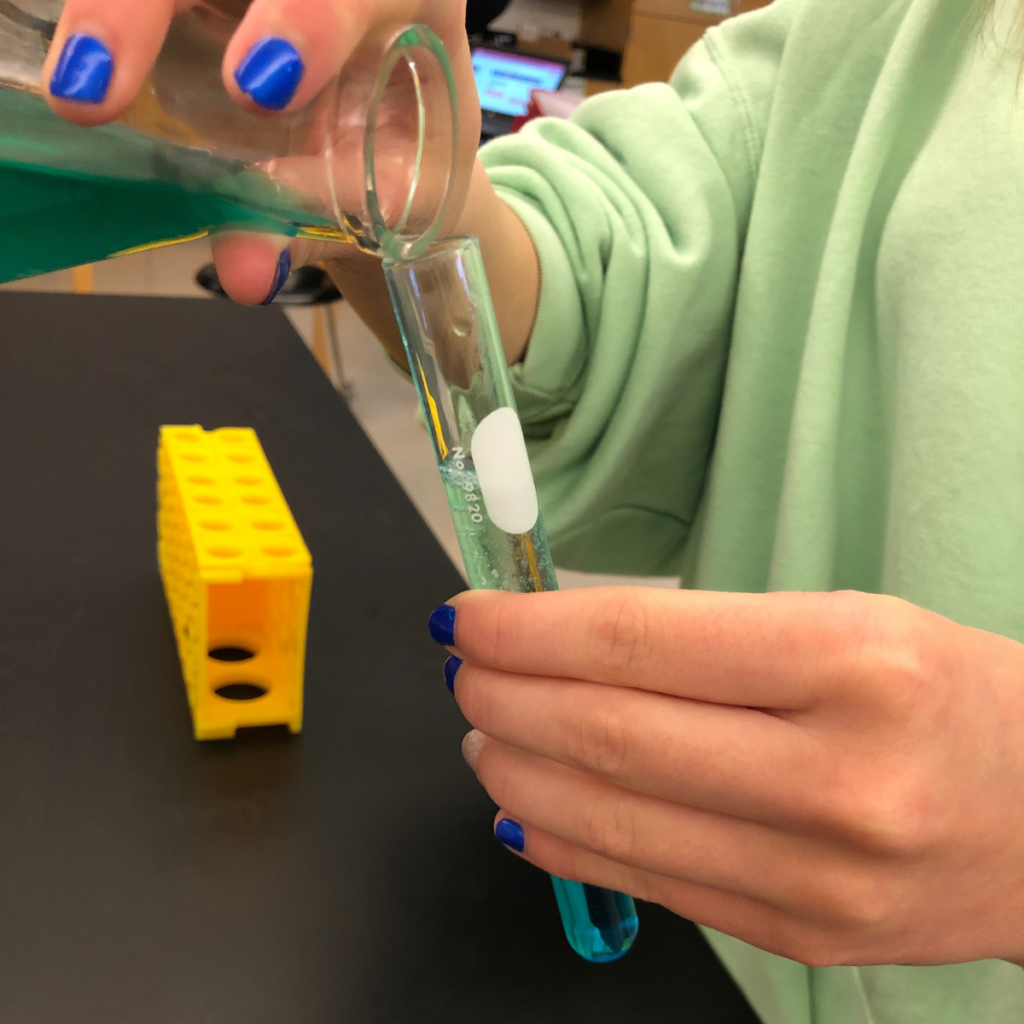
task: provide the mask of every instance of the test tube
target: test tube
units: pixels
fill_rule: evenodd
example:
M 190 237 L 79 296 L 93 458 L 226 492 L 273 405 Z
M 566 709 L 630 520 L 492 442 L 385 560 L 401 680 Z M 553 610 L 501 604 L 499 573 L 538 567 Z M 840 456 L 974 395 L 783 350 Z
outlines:
M 477 239 L 461 238 L 439 243 L 414 260 L 403 262 L 385 260 L 384 267 L 409 362 L 445 488 L 471 588 L 523 592 L 555 591 L 558 586 Z M 591 962 L 609 962 L 627 953 L 639 929 L 634 901 L 629 895 L 551 876 L 565 934 L 574 951 Z

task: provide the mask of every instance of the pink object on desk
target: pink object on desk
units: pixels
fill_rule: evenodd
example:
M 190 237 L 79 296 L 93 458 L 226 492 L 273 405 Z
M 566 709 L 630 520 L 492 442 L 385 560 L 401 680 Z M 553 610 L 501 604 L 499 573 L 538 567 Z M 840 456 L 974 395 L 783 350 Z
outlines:
M 534 89 L 531 93 L 530 101 L 526 114 L 514 120 L 511 128 L 512 132 L 517 132 L 525 123 L 538 117 L 552 117 L 568 119 L 585 97 L 575 93 L 559 91 L 551 91 Z

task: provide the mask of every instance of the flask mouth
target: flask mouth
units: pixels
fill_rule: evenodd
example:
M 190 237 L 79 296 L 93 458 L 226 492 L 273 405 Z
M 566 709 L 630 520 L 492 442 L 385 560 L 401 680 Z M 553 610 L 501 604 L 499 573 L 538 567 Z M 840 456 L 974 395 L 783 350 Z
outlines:
M 324 151 L 332 212 L 342 230 L 366 251 L 397 261 L 414 259 L 432 245 L 444 221 L 454 186 L 459 136 L 456 84 L 449 57 L 439 37 L 426 25 L 412 25 L 384 40 L 367 40 L 348 61 L 338 80 L 331 123 Z

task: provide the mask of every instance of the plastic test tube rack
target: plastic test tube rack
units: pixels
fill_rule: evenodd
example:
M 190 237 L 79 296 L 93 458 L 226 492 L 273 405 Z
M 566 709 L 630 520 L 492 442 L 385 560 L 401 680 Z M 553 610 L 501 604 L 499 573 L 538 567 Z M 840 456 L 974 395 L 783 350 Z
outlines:
M 159 562 L 181 660 L 196 740 L 232 738 L 240 727 L 284 724 L 295 734 L 302 727 L 304 655 L 312 576 L 312 560 L 253 429 L 225 428 L 206 432 L 200 426 L 164 426 L 160 430 L 158 504 Z

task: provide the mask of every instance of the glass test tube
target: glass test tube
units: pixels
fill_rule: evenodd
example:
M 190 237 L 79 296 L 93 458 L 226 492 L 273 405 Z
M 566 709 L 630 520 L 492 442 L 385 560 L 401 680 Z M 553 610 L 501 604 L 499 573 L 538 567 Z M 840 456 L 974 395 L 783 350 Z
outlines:
M 519 592 L 557 590 L 555 575 L 477 239 L 465 238 L 440 243 L 410 262 L 385 261 L 385 270 L 409 361 L 447 495 L 471 587 Z M 619 958 L 631 947 L 639 927 L 634 902 L 628 895 L 551 876 L 566 936 L 574 950 L 589 961 L 604 962 Z

